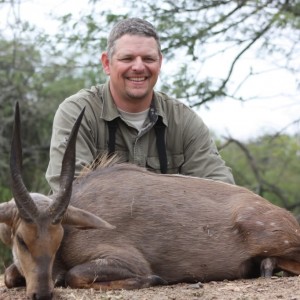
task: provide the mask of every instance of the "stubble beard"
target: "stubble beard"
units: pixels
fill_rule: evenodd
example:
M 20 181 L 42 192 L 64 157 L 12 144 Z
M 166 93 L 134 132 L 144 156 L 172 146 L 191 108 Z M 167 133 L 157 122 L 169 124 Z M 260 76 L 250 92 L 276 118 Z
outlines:
M 128 90 L 126 92 L 128 100 L 129 100 L 133 102 L 140 102 L 144 100 L 145 99 L 147 99 L 147 95 L 150 93 L 147 91 L 143 91 L 143 92 L 136 90 L 138 91 L 134 91 Z

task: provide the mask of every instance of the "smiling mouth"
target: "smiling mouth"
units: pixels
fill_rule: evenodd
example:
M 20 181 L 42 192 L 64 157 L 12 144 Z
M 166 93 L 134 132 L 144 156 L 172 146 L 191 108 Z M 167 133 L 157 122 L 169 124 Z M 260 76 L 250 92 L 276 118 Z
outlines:
M 146 77 L 131 77 L 127 78 L 129 81 L 136 82 L 141 82 L 146 80 L 148 78 Z

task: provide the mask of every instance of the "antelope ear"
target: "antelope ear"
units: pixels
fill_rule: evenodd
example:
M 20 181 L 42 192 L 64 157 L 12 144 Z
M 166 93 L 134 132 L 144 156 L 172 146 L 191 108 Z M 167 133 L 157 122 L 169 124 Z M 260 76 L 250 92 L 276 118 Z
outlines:
M 80 229 L 98 229 L 100 228 L 115 229 L 116 227 L 110 224 L 104 220 L 91 213 L 81 209 L 74 207 L 70 205 L 67 210 L 62 220 L 62 224 L 75 226 L 76 227 Z
M 11 248 L 12 246 L 12 228 L 4 223 L 0 223 L 0 240 L 7 246 Z
M 12 245 L 11 227 L 13 222 L 14 217 L 17 213 L 17 209 L 15 204 L 13 200 L 9 202 L 1 203 L 0 206 L 0 239 L 6 246 L 11 247 Z
M 12 199 L 11 201 L 3 203 L 0 204 L 0 223 L 4 223 L 9 226 L 12 226 L 13 220 L 16 215 L 18 212 L 15 202 Z

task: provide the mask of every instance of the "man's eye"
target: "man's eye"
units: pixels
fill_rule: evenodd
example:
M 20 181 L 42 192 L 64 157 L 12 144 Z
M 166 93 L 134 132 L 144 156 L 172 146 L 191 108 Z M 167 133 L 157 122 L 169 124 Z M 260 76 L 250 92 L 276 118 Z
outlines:
M 131 60 L 131 58 L 129 57 L 125 57 L 127 58 L 121 58 L 120 61 L 126 62 L 130 62 Z
M 155 59 L 151 57 L 146 57 L 148 58 L 144 58 L 144 61 L 148 63 L 154 62 L 155 60 Z
M 28 248 L 26 244 L 22 238 L 18 235 L 17 236 L 17 240 L 20 246 L 26 250 L 28 250 Z

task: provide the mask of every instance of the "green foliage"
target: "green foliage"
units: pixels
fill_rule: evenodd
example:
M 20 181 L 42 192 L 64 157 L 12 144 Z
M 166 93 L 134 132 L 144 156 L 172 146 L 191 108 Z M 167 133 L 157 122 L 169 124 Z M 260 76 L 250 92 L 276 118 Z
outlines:
M 298 191 L 300 168 L 300 147 L 299 136 L 282 135 L 274 136 L 266 135 L 244 143 L 232 139 L 228 139 L 226 147 L 222 151 L 222 156 L 232 168 L 237 184 L 248 188 L 259 194 L 269 200 L 273 203 L 292 211 L 296 214 L 300 214 L 300 199 Z

